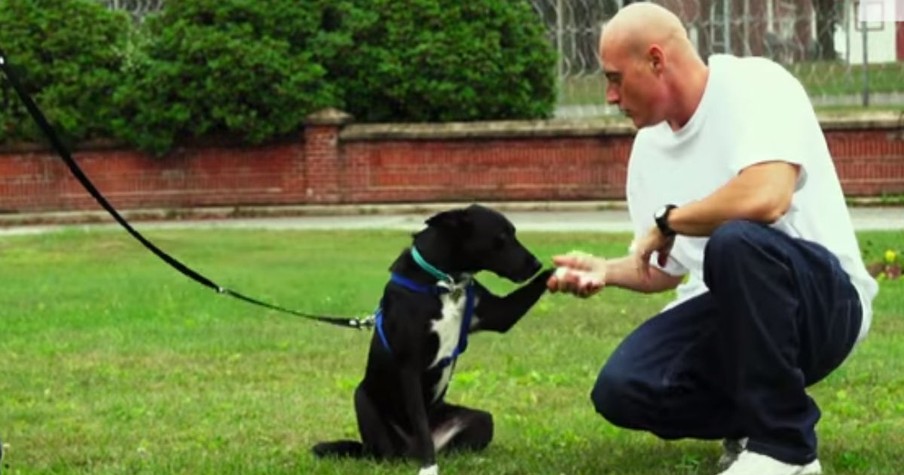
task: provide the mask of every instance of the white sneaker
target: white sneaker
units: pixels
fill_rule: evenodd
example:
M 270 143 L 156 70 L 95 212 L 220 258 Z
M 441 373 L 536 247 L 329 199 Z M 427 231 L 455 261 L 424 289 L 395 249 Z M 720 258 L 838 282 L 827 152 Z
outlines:
M 736 461 L 726 470 L 718 475 L 820 475 L 822 472 L 820 463 L 817 459 L 805 465 L 796 465 L 785 463 L 765 455 L 744 450 L 738 456 Z
M 737 460 L 739 455 L 745 450 L 747 444 L 748 438 L 735 439 L 724 439 L 722 443 L 723 447 L 723 452 L 717 462 L 717 468 L 720 470 L 725 470 Z

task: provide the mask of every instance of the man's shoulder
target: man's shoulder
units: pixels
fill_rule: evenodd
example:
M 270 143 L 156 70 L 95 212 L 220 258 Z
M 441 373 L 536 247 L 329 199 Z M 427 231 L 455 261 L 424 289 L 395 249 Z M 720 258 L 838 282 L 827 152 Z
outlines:
M 712 67 L 717 69 L 736 68 L 746 68 L 750 67 L 759 68 L 778 68 L 783 69 L 783 66 L 770 58 L 762 56 L 741 56 L 725 53 L 718 53 L 707 56 L 707 64 Z
M 739 56 L 728 54 L 715 54 L 708 57 L 708 61 L 712 74 L 718 77 L 724 76 L 728 77 L 731 83 L 744 83 L 749 82 L 762 84 L 764 82 L 781 81 L 796 81 L 795 77 L 781 64 L 767 57 L 757 56 Z
M 671 130 L 665 122 L 661 122 L 653 125 L 641 128 L 637 130 L 633 141 L 632 152 L 647 155 L 663 146 L 673 138 Z
M 671 129 L 665 121 L 663 121 L 658 123 L 640 128 L 636 130 L 634 141 L 645 143 L 663 136 L 667 137 L 671 135 Z

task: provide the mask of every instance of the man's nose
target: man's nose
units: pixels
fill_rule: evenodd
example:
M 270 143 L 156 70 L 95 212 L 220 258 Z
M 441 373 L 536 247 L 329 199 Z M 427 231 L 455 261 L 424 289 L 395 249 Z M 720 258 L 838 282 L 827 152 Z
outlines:
M 618 92 L 615 88 L 609 87 L 606 91 L 606 99 L 608 103 L 613 105 L 617 104 L 620 100 L 620 96 Z

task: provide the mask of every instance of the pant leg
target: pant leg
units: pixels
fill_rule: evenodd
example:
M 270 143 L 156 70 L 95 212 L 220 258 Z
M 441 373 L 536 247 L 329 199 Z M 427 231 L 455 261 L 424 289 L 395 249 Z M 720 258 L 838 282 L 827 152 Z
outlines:
M 735 412 L 732 402 L 720 387 L 717 337 L 718 310 L 716 302 L 710 294 L 706 293 L 671 308 L 647 320 L 627 337 L 614 351 L 602 369 L 591 393 L 591 399 L 597 412 L 610 422 L 620 427 L 649 431 L 665 439 L 690 437 L 708 439 L 744 436 L 733 420 Z
M 732 221 L 718 228 L 709 239 L 704 256 L 704 279 L 719 309 L 717 351 L 725 369 L 722 375 L 724 388 L 738 411 L 737 422 L 749 438 L 748 449 L 791 463 L 804 464 L 815 459 L 817 446 L 815 427 L 820 415 L 817 405 L 807 394 L 805 388 L 823 378 L 842 363 L 853 347 L 860 328 L 862 313 L 858 294 L 837 259 L 821 245 L 790 237 L 767 226 L 745 221 Z
M 646 430 L 664 438 L 699 438 L 750 437 L 748 447 L 787 462 L 803 464 L 814 459 L 816 451 L 815 425 L 819 417 L 819 410 L 804 388 L 819 381 L 837 367 L 849 353 L 859 332 L 862 313 L 858 295 L 837 260 L 822 246 L 787 236 L 765 226 L 742 221 L 727 223 L 713 234 L 706 249 L 704 276 L 710 291 L 647 320 L 618 346 L 604 366 L 590 395 L 597 411 L 613 424 L 632 429 Z

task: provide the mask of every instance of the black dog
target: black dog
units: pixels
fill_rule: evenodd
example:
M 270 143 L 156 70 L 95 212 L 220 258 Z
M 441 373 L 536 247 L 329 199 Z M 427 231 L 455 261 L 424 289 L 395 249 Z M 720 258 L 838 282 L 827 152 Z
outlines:
M 420 475 L 437 474 L 436 452 L 442 449 L 481 450 L 489 444 L 493 436 L 493 421 L 491 413 L 445 403 L 444 398 L 457 356 L 466 350 L 468 334 L 481 330 L 505 332 L 527 313 L 545 291 L 551 268 L 539 273 L 542 264 L 516 239 L 514 226 L 500 212 L 478 205 L 442 212 L 426 220 L 427 227 L 414 235 L 412 246 L 401 254 L 390 267 L 391 279 L 386 285 L 376 316 L 376 325 L 364 377 L 353 395 L 361 442 L 348 440 L 319 443 L 312 449 L 317 456 L 373 457 L 379 459 L 405 457 L 415 458 L 421 462 Z M 537 274 L 530 282 L 504 297 L 494 295 L 470 276 L 480 271 L 489 271 L 519 284 Z

